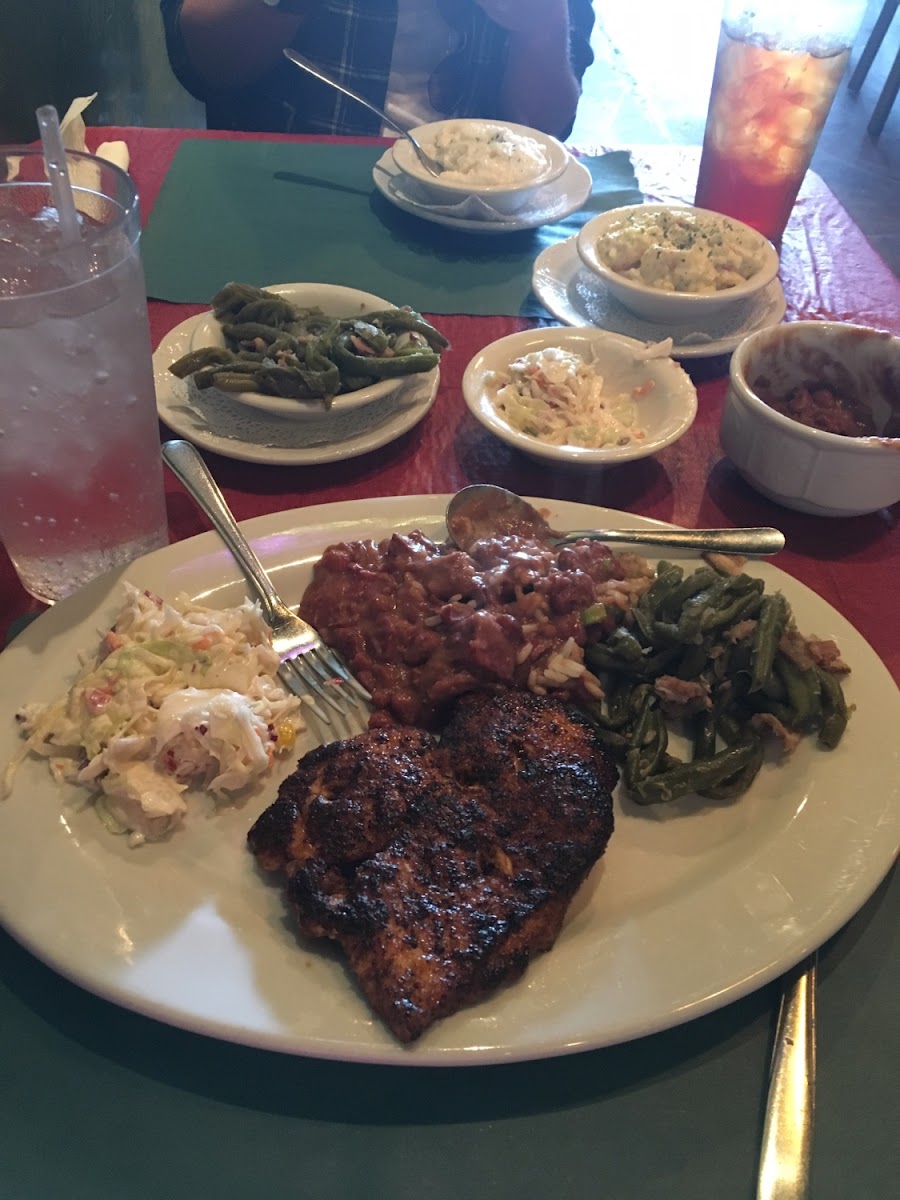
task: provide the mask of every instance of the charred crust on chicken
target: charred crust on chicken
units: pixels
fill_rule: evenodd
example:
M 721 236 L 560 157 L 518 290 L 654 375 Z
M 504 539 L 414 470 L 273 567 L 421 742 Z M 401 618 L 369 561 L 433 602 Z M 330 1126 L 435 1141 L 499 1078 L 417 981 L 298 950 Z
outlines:
M 412 1042 L 437 1020 L 483 998 L 522 975 L 531 959 L 554 944 L 572 897 L 606 847 L 613 829 L 612 792 L 618 776 L 584 717 L 555 700 L 512 689 L 499 694 L 472 693 L 459 699 L 441 736 L 405 727 L 383 728 L 311 751 L 282 785 L 276 802 L 260 816 L 248 834 L 248 845 L 262 869 L 286 874 L 285 899 L 303 935 L 332 939 L 340 945 L 368 1003 L 401 1042 Z

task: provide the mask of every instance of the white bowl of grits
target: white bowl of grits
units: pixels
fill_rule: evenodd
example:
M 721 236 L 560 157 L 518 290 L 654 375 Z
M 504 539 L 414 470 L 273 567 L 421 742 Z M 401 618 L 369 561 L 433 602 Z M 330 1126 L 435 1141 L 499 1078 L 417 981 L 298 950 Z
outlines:
M 541 188 L 559 178 L 569 164 L 570 154 L 558 140 L 533 128 L 511 123 L 476 119 L 451 119 L 422 125 L 411 131 L 424 149 L 445 168 L 438 179 L 425 170 L 406 138 L 398 138 L 391 151 L 398 168 L 424 188 L 435 204 L 451 205 L 461 203 L 471 196 L 477 196 L 499 213 L 508 214 L 523 208 Z
M 779 256 L 773 245 L 749 226 L 715 212 L 686 205 L 644 204 L 615 209 L 598 215 L 584 225 L 577 236 L 577 250 L 584 264 L 603 281 L 610 293 L 628 309 L 649 321 L 679 323 L 721 312 L 723 307 L 743 303 L 773 282 L 779 267 Z
M 669 356 L 670 343 L 650 344 L 595 328 L 553 327 L 518 332 L 489 344 L 472 358 L 463 374 L 462 389 L 469 411 L 488 430 L 514 448 L 538 459 L 581 466 L 613 465 L 653 455 L 681 437 L 692 425 L 697 411 L 697 391 L 684 369 Z

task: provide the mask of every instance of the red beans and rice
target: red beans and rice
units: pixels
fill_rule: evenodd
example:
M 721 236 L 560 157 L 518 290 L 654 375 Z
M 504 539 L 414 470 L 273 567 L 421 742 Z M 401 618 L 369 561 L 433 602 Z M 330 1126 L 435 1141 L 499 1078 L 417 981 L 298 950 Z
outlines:
M 639 555 L 615 554 L 602 543 L 583 541 L 555 549 L 528 537 L 509 535 L 482 540 L 467 553 L 416 532 L 397 534 L 379 543 L 370 540 L 335 544 L 324 551 L 301 603 L 301 614 L 317 628 L 325 640 L 344 654 L 356 676 L 371 691 L 377 711 L 372 724 L 396 722 L 427 727 L 439 724 L 445 704 L 463 692 L 513 686 L 528 688 L 538 694 L 566 694 L 575 702 L 602 697 L 601 685 L 584 664 L 585 628 L 581 613 L 596 605 L 627 611 L 653 580 L 650 566 Z

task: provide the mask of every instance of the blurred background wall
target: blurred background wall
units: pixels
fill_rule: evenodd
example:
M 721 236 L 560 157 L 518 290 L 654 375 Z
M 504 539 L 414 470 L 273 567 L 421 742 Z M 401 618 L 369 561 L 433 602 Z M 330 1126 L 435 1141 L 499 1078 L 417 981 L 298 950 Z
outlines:
M 0 141 L 30 141 L 38 136 L 33 113 L 42 103 L 53 103 L 62 115 L 74 97 L 100 92 L 85 117 L 90 124 L 204 127 L 204 108 L 184 91 L 173 76 L 167 60 L 157 0 L 0 0 Z
M 63 114 L 73 97 L 100 93 L 86 114 L 87 124 L 204 128 L 205 110 L 175 80 L 167 60 L 157 0 L 0 0 L 0 142 L 36 140 L 35 108 L 49 101 Z M 597 21 L 593 38 L 596 60 L 585 76 L 584 93 L 572 137 L 574 146 L 701 142 L 717 40 L 722 0 L 693 0 L 679 6 L 668 0 L 593 0 Z M 866 122 L 900 48 L 900 18 L 896 18 L 859 96 L 850 95 L 842 83 L 812 164 L 838 196 L 882 255 L 900 272 L 900 227 L 897 222 L 896 181 L 900 176 L 900 102 L 877 141 L 867 135 Z M 867 16 L 850 65 L 855 64 L 884 0 L 869 0 Z M 672 11 L 678 11 L 677 30 L 672 33 Z

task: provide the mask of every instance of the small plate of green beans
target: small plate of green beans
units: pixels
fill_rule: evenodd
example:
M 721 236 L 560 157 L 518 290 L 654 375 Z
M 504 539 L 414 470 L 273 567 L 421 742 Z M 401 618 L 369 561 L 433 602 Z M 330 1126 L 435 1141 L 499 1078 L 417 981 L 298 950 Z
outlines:
M 325 284 L 283 284 L 260 288 L 231 281 L 212 298 L 210 316 L 196 327 L 189 351 L 169 367 L 170 372 L 199 389 L 216 388 L 238 402 L 274 415 L 291 419 L 321 419 L 326 412 L 342 413 L 371 403 L 404 385 L 411 375 L 436 372 L 448 339 L 410 307 L 397 307 L 375 295 L 342 286 Z

